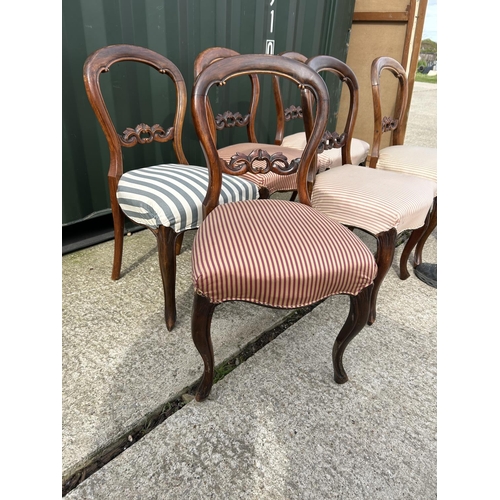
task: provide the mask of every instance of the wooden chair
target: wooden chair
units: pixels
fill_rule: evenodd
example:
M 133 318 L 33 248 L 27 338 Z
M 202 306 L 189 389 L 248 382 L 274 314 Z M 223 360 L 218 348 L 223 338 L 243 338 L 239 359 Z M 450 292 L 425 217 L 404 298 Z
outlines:
M 286 123 L 292 123 L 294 120 L 303 118 L 303 112 L 301 106 L 292 104 L 285 109 L 279 78 L 273 76 L 273 89 L 277 115 L 277 127 L 275 139 L 275 144 L 292 148 L 303 149 L 306 143 L 306 135 L 305 131 L 297 132 L 289 135 L 285 135 Z M 333 147 L 327 141 L 322 144 L 323 150 L 320 151 L 318 158 L 318 173 L 328 169 L 343 165 L 342 153 L 340 149 Z M 352 137 L 350 147 L 351 163 L 355 164 L 364 165 L 368 154 L 370 145 L 365 141 Z M 289 51 L 279 54 L 306 63 L 307 57 L 300 53 L 292 51 Z
M 408 145 L 404 145 L 404 133 L 403 126 L 408 104 L 408 82 L 406 72 L 399 62 L 389 57 L 378 57 L 372 62 L 371 71 L 371 79 L 374 114 L 374 134 L 369 167 L 378 169 L 407 174 L 431 180 L 437 183 L 437 148 Z M 393 75 L 397 80 L 398 84 L 397 88 L 398 92 L 394 112 L 394 117 L 382 114 L 381 83 L 381 74 L 386 70 L 384 74 Z M 437 190 L 429 223 L 426 230 L 419 240 L 414 251 L 413 267 L 419 266 L 422 262 L 422 254 L 423 248 L 429 236 L 437 226 Z M 390 143 L 388 147 L 381 148 L 382 137 L 386 133 L 390 133 Z
M 256 117 L 261 91 L 258 75 L 249 75 L 251 80 L 251 91 L 248 101 L 248 112 L 244 114 L 235 110 L 227 110 L 214 116 L 213 109 L 209 99 L 207 102 L 211 132 L 215 143 L 217 144 L 217 132 L 226 129 L 236 127 L 246 127 L 248 142 L 238 142 L 218 149 L 221 158 L 228 162 L 237 154 L 249 155 L 254 150 L 258 156 L 259 151 L 266 151 L 268 155 L 281 154 L 290 158 L 300 157 L 303 148 L 294 148 L 259 142 L 255 128 Z M 285 176 L 279 175 L 272 171 L 253 175 L 244 174 L 243 177 L 257 184 L 260 191 L 260 198 L 267 198 L 274 193 L 281 192 L 294 191 L 296 183 L 295 176 Z M 241 55 L 234 50 L 222 47 L 211 47 L 200 53 L 194 61 L 194 74 L 195 78 L 207 67 L 215 61 L 225 58 Z M 264 156 L 255 159 L 255 164 L 264 167 L 269 159 Z
M 192 110 L 195 127 L 211 173 L 209 187 L 204 203 L 204 220 L 194 239 L 192 254 L 192 272 L 194 288 L 194 300 L 192 312 L 192 335 L 194 343 L 204 362 L 204 375 L 195 395 L 198 401 L 205 399 L 211 391 L 214 373 L 214 354 L 211 339 L 211 319 L 216 306 L 226 301 L 244 301 L 269 307 L 296 308 L 318 302 L 331 295 L 346 294 L 350 297 L 350 312 L 333 345 L 334 380 L 338 383 L 347 382 L 347 376 L 342 363 L 344 349 L 366 324 L 369 312 L 372 284 L 377 272 L 375 260 L 367 246 L 351 231 L 311 207 L 307 188 L 318 145 L 325 129 L 329 106 L 328 90 L 320 76 L 302 63 L 274 55 L 237 55 L 212 62 L 198 76 L 192 89 Z M 228 162 L 221 157 L 214 140 L 207 102 L 210 88 L 241 76 L 273 73 L 293 81 L 301 90 L 309 89 L 318 102 L 317 112 L 308 143 L 298 159 L 262 153 L 266 159 L 264 168 L 253 153 L 235 156 Z M 222 174 L 243 175 L 258 175 L 267 172 L 295 178 L 299 202 L 277 199 L 253 200 L 222 205 L 218 203 Z
M 371 307 L 368 324 L 372 324 L 376 319 L 376 303 L 379 290 L 393 260 L 397 235 L 411 229 L 411 235 L 402 253 L 400 260 L 400 278 L 405 279 L 409 277 L 407 262 L 410 253 L 426 230 L 436 191 L 436 183 L 432 180 L 394 172 L 350 164 L 350 144 L 358 108 L 359 90 L 356 77 L 352 71 L 345 63 L 330 56 L 315 56 L 307 61 L 307 65 L 318 72 L 327 71 L 337 75 L 348 87 L 350 94 L 350 105 L 344 130 L 340 133 L 325 132 L 325 137 L 334 147 L 342 149 L 343 165 L 318 174 L 312 187 L 311 205 L 334 220 L 350 228 L 357 228 L 374 236 L 377 242 L 376 259 L 378 270 L 371 299 Z M 303 100 L 305 104 L 304 117 L 307 134 L 312 122 L 312 103 L 310 94 Z
M 116 281 L 120 276 L 122 258 L 125 216 L 151 230 L 156 237 L 165 301 L 165 319 L 168 330 L 173 328 L 176 318 L 175 290 L 176 256 L 180 251 L 183 232 L 198 227 L 202 219 L 202 204 L 208 185 L 209 175 L 206 167 L 189 165 L 182 148 L 182 130 L 187 104 L 187 94 L 183 76 L 175 65 L 165 57 L 149 49 L 132 45 L 120 44 L 103 47 L 89 56 L 84 65 L 83 77 L 87 96 L 106 137 L 110 155 L 108 178 L 111 206 L 114 224 L 114 258 L 111 278 Z M 152 126 L 142 123 L 119 134 L 116 129 L 105 102 L 100 83 L 101 73 L 108 72 L 115 63 L 126 62 L 147 65 L 166 76 L 165 85 L 176 92 L 176 108 L 172 110 L 173 124 L 169 127 L 158 124 Z M 139 167 L 124 173 L 122 149 L 155 142 L 163 143 L 171 141 L 178 163 L 171 163 Z M 244 179 L 224 175 L 221 191 L 221 202 L 238 201 L 258 198 L 258 192 L 254 184 Z M 139 93 L 127 96 L 128 103 L 139 101 Z

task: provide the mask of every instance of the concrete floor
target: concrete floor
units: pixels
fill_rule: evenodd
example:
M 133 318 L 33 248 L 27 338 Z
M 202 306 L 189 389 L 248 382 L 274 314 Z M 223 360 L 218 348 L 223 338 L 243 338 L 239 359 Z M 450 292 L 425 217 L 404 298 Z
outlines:
M 261 498 L 270 499 L 315 498 L 368 499 L 434 498 L 436 494 L 436 323 L 437 292 L 413 276 L 401 282 L 393 265 L 380 291 L 377 323 L 364 329 L 346 350 L 345 363 L 351 381 L 341 386 L 334 383 L 330 351 L 348 310 L 347 297 L 331 297 L 215 385 L 209 400 L 200 404 L 192 401 L 66 495 L 73 499 Z M 178 322 L 172 333 L 166 330 L 163 318 L 163 298 L 154 237 L 147 230 L 126 237 L 122 278 L 110 281 L 113 241 L 63 256 L 63 286 L 62 475 L 65 480 L 82 470 L 138 425 L 196 383 L 202 373 L 202 362 L 190 338 L 191 285 L 190 280 L 190 252 L 193 234 L 188 232 L 178 263 Z M 217 364 L 232 357 L 263 332 L 281 322 L 290 312 L 233 302 L 217 307 L 213 322 L 213 338 Z M 415 84 L 407 136 L 407 143 L 436 146 L 435 114 L 427 115 L 437 94 L 437 85 Z M 433 233 L 425 249 L 424 260 L 437 263 L 437 232 Z M 373 247 L 373 240 L 360 233 L 367 244 Z M 430 124 L 420 126 L 420 118 Z

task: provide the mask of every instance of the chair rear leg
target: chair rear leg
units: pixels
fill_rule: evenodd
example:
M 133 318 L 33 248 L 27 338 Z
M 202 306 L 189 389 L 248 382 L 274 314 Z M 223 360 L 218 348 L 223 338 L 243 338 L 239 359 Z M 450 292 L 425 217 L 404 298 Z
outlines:
M 118 207 L 112 207 L 112 212 L 114 231 L 114 253 L 112 271 L 111 280 L 118 280 L 120 276 L 121 270 L 122 259 L 123 251 L 124 235 L 125 217 L 121 209 L 117 206 Z
M 394 227 L 390 230 L 376 235 L 377 243 L 376 261 L 378 269 L 377 275 L 374 281 L 373 290 L 371 296 L 371 302 L 370 311 L 368 319 L 368 325 L 372 325 L 376 319 L 376 303 L 379 289 L 392 263 L 395 251 L 395 247 L 397 232 Z
M 437 198 L 438 197 L 434 198 L 433 206 L 428 227 L 422 236 L 419 240 L 415 248 L 413 266 L 414 268 L 422 263 L 422 256 L 423 248 L 429 236 L 434 230 L 437 226 Z
M 164 294 L 164 312 L 167 329 L 171 331 L 175 324 L 176 318 L 175 288 L 176 278 L 176 240 L 177 234 L 171 227 L 159 226 L 157 234 L 157 239 L 159 263 L 162 279 Z
M 337 384 L 342 384 L 348 381 L 348 377 L 343 366 L 343 355 L 347 346 L 351 341 L 363 328 L 367 323 L 371 307 L 371 297 L 373 288 L 373 284 L 365 288 L 356 296 L 350 296 L 350 307 L 349 314 L 333 345 L 332 355 L 334 371 L 334 379 Z
M 184 235 L 184 231 L 177 234 L 176 241 L 175 254 L 178 255 L 181 253 L 183 239 Z
M 207 298 L 195 293 L 193 303 L 191 327 L 192 331 L 192 338 L 196 348 L 202 357 L 204 364 L 204 372 L 202 380 L 197 390 L 195 397 L 196 401 L 201 401 L 207 398 L 210 393 L 213 384 L 214 374 L 214 358 L 213 347 L 211 339 L 211 323 L 212 317 L 216 304 L 210 302 Z

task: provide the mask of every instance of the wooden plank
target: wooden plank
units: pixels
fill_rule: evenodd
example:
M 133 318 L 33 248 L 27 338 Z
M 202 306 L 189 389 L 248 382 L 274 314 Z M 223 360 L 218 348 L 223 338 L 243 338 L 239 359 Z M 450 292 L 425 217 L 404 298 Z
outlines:
M 353 22 L 408 22 L 409 18 L 408 12 L 354 12 L 353 17 Z

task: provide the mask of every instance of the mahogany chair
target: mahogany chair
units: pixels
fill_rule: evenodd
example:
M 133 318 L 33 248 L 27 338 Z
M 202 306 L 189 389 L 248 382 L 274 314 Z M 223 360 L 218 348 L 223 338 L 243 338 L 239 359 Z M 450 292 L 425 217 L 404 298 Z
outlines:
M 306 142 L 306 135 L 305 131 L 297 132 L 289 135 L 285 135 L 286 124 L 290 123 L 294 120 L 303 118 L 302 106 L 293 104 L 285 108 L 279 79 L 278 77 L 273 77 L 273 88 L 275 103 L 277 114 L 277 127 L 275 139 L 275 144 L 293 148 L 304 149 Z M 318 173 L 328 169 L 340 166 L 344 163 L 340 149 L 333 147 L 328 141 L 324 141 L 320 146 L 320 150 L 318 158 Z M 351 163 L 361 165 L 365 163 L 369 150 L 369 144 L 365 141 L 352 137 L 350 147 Z M 292 51 L 281 52 L 280 55 L 294 59 L 303 62 L 307 62 L 307 57 L 300 53 Z
M 431 180 L 437 183 L 437 148 L 408 145 L 404 145 L 404 134 L 403 125 L 408 105 L 408 82 L 406 72 L 399 62 L 389 57 L 378 57 L 372 62 L 371 71 L 371 79 L 374 114 L 374 134 L 369 167 L 378 169 L 407 174 Z M 381 85 L 381 75 L 385 70 L 384 74 L 393 75 L 397 80 L 398 84 L 397 88 L 398 92 L 393 117 L 389 115 L 384 116 L 382 112 Z M 413 267 L 419 266 L 422 262 L 422 254 L 423 248 L 429 236 L 437 226 L 437 187 L 429 224 L 426 230 L 419 240 L 414 251 Z M 382 136 L 386 133 L 390 133 L 390 145 L 381 149 Z
M 194 299 L 192 313 L 192 339 L 204 362 L 204 374 L 195 396 L 199 402 L 210 394 L 214 373 L 214 354 L 211 339 L 211 319 L 216 306 L 227 301 L 242 301 L 278 308 L 296 308 L 315 303 L 335 294 L 347 294 L 350 298 L 350 310 L 344 325 L 335 339 L 332 353 L 335 381 L 342 384 L 348 380 L 342 361 L 346 346 L 366 325 L 370 307 L 370 297 L 377 268 L 371 251 L 353 232 L 311 207 L 307 186 L 318 145 L 325 129 L 329 106 L 328 91 L 320 75 L 302 63 L 278 56 L 255 54 L 229 57 L 213 62 L 198 75 L 192 90 L 192 111 L 195 128 L 211 172 L 209 188 L 204 203 L 204 220 L 194 238 L 192 254 L 192 276 L 194 287 Z M 272 73 L 289 79 L 303 90 L 308 89 L 318 101 L 317 112 L 308 143 L 299 158 L 287 158 L 282 155 L 263 155 L 266 159 L 264 168 L 252 153 L 232 158 L 229 162 L 221 157 L 213 137 L 207 102 L 210 88 L 241 76 Z M 222 173 L 238 176 L 243 174 L 256 175 L 268 172 L 295 178 L 299 202 L 277 199 L 260 199 L 222 205 L 218 204 Z
M 248 142 L 239 142 L 218 149 L 221 158 L 229 162 L 233 156 L 240 154 L 247 155 L 253 151 L 262 157 L 255 159 L 256 164 L 264 167 L 269 159 L 266 155 L 282 154 L 293 158 L 300 157 L 303 148 L 294 148 L 259 142 L 255 128 L 256 117 L 261 91 L 260 81 L 257 75 L 249 75 L 251 80 L 251 91 L 248 100 L 248 112 L 243 114 L 239 111 L 234 111 L 227 110 L 214 116 L 212 106 L 209 99 L 207 102 L 211 131 L 215 143 L 217 144 L 217 133 L 227 128 L 240 127 L 246 127 Z M 275 192 L 281 192 L 294 191 L 296 183 L 295 176 L 285 176 L 279 175 L 272 171 L 252 175 L 244 174 L 243 177 L 257 184 L 260 191 L 260 198 L 267 198 Z M 203 70 L 215 61 L 225 58 L 241 55 L 234 50 L 222 47 L 211 47 L 200 53 L 194 61 L 194 75 L 195 79 Z
M 167 58 L 149 49 L 133 45 L 120 44 L 103 47 L 91 54 L 84 64 L 83 77 L 88 98 L 105 135 L 109 147 L 110 159 L 108 178 L 111 206 L 114 224 L 114 257 L 111 279 L 119 280 L 122 260 L 125 217 L 151 230 L 156 237 L 164 294 L 165 319 L 168 330 L 173 328 L 176 318 L 175 290 L 176 256 L 180 251 L 183 232 L 198 227 L 202 219 L 202 203 L 208 187 L 209 176 L 207 167 L 189 165 L 182 148 L 182 131 L 187 105 L 187 94 L 184 79 L 178 68 Z M 142 123 L 119 134 L 106 105 L 100 83 L 101 74 L 109 71 L 114 64 L 122 62 L 147 65 L 165 76 L 165 88 L 176 92 L 176 102 L 171 126 L 156 124 L 152 126 Z M 147 166 L 139 165 L 134 169 L 124 173 L 122 148 L 130 148 L 140 144 L 150 144 L 155 141 L 165 143 L 171 141 L 178 162 Z M 254 184 L 241 178 L 224 175 L 220 195 L 220 203 L 258 198 L 258 192 Z M 137 95 L 128 95 L 126 105 L 139 100 L 140 94 L 138 89 Z
M 373 324 L 376 319 L 376 303 L 379 290 L 393 260 L 397 236 L 404 231 L 411 230 L 411 235 L 400 257 L 400 279 L 408 279 L 407 261 L 410 253 L 426 230 L 436 190 L 436 183 L 432 180 L 380 169 L 375 169 L 352 164 L 350 160 L 350 144 L 358 108 L 359 90 L 356 76 L 346 64 L 335 58 L 324 55 L 310 58 L 306 64 L 317 72 L 328 71 L 337 75 L 350 91 L 350 105 L 343 133 L 325 131 L 325 136 L 335 148 L 342 148 L 343 165 L 318 174 L 312 187 L 311 206 L 335 220 L 352 229 L 357 228 L 375 237 L 377 243 L 376 258 L 378 269 L 371 298 L 371 306 L 368 324 Z M 312 122 L 312 112 L 311 93 L 308 99 L 302 100 L 305 105 L 304 116 L 307 134 Z

